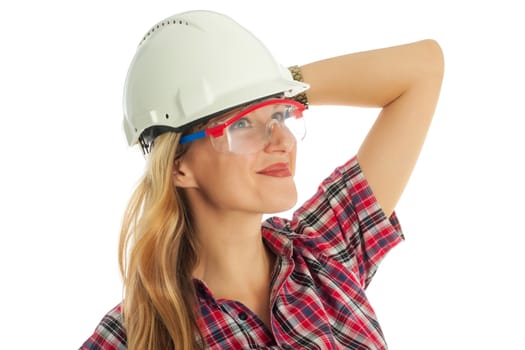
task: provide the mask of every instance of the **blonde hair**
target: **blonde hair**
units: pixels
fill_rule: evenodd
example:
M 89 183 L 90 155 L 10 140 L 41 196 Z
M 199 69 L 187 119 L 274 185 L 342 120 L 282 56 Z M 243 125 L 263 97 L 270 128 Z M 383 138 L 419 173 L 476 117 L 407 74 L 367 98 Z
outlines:
M 195 246 L 192 233 L 190 215 L 183 192 L 173 185 L 173 173 L 176 162 L 184 153 L 187 148 L 178 145 L 180 134 L 168 132 L 157 137 L 143 176 L 131 198 L 124 216 L 119 247 L 119 263 L 124 282 L 123 316 L 127 335 L 128 350 L 174 349 L 183 350 L 202 348 L 203 344 L 197 324 L 198 305 L 192 278 L 192 273 L 197 261 Z

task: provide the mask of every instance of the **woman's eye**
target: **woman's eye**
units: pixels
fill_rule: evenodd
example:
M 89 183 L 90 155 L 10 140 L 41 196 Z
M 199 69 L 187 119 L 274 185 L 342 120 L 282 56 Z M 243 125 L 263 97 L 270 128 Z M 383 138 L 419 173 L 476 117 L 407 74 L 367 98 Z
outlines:
M 242 118 L 234 122 L 231 126 L 231 128 L 235 129 L 239 129 L 246 128 L 250 126 L 250 123 L 248 119 L 246 118 Z

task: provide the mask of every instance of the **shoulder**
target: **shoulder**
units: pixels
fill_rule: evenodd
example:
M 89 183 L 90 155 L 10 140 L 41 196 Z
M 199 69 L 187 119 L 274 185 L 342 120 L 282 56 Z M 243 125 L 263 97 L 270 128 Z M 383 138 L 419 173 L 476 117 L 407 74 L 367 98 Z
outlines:
M 104 316 L 96 328 L 94 332 L 83 344 L 80 349 L 83 350 L 122 350 L 127 348 L 126 334 L 123 322 L 122 305 L 118 304 Z
M 320 184 L 315 194 L 298 207 L 294 213 L 292 221 L 292 226 L 295 231 L 303 233 L 312 230 L 318 232 L 322 232 L 326 230 L 332 230 L 334 225 L 342 224 L 344 226 L 357 224 L 358 218 L 356 214 L 363 209 L 363 205 L 367 206 L 375 204 L 373 196 L 359 164 L 356 155 L 343 164 L 335 168 Z M 350 227 L 345 227 L 346 231 Z
M 357 158 L 353 157 L 345 163 L 334 170 L 320 185 L 316 194 L 302 205 L 294 214 L 291 225 L 292 230 L 302 239 L 294 241 L 296 247 L 305 249 L 318 256 L 322 255 L 340 262 L 360 276 L 362 285 L 366 286 L 373 275 L 383 257 L 395 246 L 403 240 L 403 233 L 395 212 L 388 215 L 384 212 L 370 186 Z

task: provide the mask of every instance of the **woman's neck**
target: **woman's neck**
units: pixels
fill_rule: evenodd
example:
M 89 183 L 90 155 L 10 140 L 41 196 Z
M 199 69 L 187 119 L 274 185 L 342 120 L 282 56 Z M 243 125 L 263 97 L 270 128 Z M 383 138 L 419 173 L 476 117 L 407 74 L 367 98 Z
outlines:
M 197 254 L 199 258 L 194 273 L 194 277 L 199 279 L 206 283 L 218 300 L 222 298 L 236 300 L 246 299 L 269 291 L 270 279 L 274 264 L 274 255 L 266 246 L 263 241 L 261 231 L 261 223 L 262 215 L 246 213 L 222 213 L 218 215 L 212 215 L 208 212 L 205 218 L 195 220 L 194 228 L 198 243 Z
M 261 226 L 262 214 L 244 211 L 220 210 L 198 196 L 194 196 L 190 202 L 192 215 L 192 225 L 196 240 L 197 264 L 193 272 L 193 277 L 202 280 L 212 292 L 215 299 L 224 299 L 238 301 L 242 303 L 256 314 L 270 328 L 270 285 L 276 257 L 265 244 L 262 237 Z

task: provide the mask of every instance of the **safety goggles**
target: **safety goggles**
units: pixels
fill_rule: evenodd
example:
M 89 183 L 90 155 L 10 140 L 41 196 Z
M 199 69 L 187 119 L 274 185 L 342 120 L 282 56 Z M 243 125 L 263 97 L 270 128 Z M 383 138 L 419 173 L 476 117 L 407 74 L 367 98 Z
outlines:
M 289 137 L 294 143 L 298 140 L 302 140 L 306 133 L 303 116 L 304 105 L 293 100 L 283 99 L 270 99 L 247 107 L 236 114 L 213 122 L 210 127 L 181 137 L 179 143 L 182 144 L 194 141 L 209 136 L 212 144 L 217 151 L 234 153 L 239 154 L 248 154 L 257 152 L 265 148 L 270 142 L 275 128 L 279 128 L 285 137 Z

